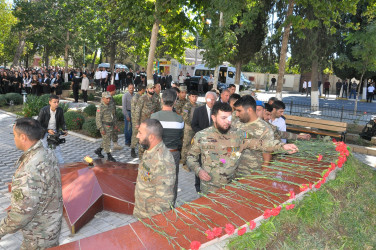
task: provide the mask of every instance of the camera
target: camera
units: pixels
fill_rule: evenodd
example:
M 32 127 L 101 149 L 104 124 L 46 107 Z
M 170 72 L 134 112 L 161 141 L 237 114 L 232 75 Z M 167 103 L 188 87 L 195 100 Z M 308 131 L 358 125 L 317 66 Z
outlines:
M 65 138 L 60 138 L 60 136 L 65 134 L 65 132 L 61 131 L 57 132 L 54 132 L 56 133 L 52 135 L 50 134 L 47 135 L 47 142 L 49 147 L 54 148 L 59 145 L 66 142 Z

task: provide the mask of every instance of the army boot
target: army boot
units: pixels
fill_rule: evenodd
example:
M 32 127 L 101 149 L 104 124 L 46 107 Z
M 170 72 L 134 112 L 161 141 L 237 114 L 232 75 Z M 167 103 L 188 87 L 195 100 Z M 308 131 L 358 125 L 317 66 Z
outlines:
M 120 150 L 124 148 L 121 146 L 116 142 L 114 142 L 113 147 L 114 150 Z
M 107 153 L 107 160 L 109 161 L 116 162 L 116 159 L 110 154 L 112 153 Z
M 99 148 L 95 150 L 94 153 L 98 155 L 99 158 L 104 158 L 104 155 L 101 153 L 102 149 L 103 148 Z
M 137 156 L 134 148 L 132 148 L 131 151 L 131 157 L 133 158 L 137 158 Z

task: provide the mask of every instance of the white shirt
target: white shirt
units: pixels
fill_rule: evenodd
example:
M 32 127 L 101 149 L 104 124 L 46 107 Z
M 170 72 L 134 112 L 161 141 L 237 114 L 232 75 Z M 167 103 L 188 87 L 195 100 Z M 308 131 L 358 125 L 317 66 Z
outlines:
M 308 82 L 308 86 L 310 89 L 311 85 L 311 81 Z
M 207 104 L 206 107 L 209 121 L 209 126 L 211 122 L 211 110 L 208 106 Z
M 100 71 L 96 71 L 95 74 L 95 78 L 96 80 L 100 80 L 102 76 L 102 72 Z
M 278 128 L 279 131 L 286 131 L 286 124 L 285 120 L 281 117 L 277 118 L 274 121 L 270 120 L 269 122 Z M 286 143 L 286 139 L 282 139 L 280 140 L 284 143 Z
M 108 75 L 108 72 L 105 70 L 101 72 L 101 76 L 103 76 L 100 78 L 105 79 L 106 79 Z
M 374 92 L 375 88 L 373 86 L 369 86 L 368 88 L 368 92 Z
M 82 79 L 81 88 L 81 90 L 86 90 L 86 92 L 89 88 L 89 79 L 86 77 Z
M 115 73 L 115 80 L 119 80 L 119 73 Z
M 303 83 L 303 86 L 302 86 L 304 89 L 307 88 L 307 82 L 305 80 Z
M 48 130 L 56 130 L 56 110 L 54 111 L 53 112 L 50 108 L 50 119 L 48 125 Z
M 178 77 L 179 83 L 184 83 L 185 77 L 186 76 L 180 75 Z

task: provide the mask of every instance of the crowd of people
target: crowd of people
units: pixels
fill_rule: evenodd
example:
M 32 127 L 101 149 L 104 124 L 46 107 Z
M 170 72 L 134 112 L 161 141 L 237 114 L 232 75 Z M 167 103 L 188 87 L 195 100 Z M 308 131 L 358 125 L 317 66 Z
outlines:
M 195 187 L 197 192 L 204 195 L 217 190 L 230 182 L 236 177 L 246 178 L 256 169 L 261 171 L 262 165 L 270 163 L 273 151 L 292 153 L 298 152 L 298 148 L 293 144 L 286 144 L 286 140 L 309 140 L 311 136 L 304 134 L 298 135 L 286 132 L 286 124 L 283 114 L 285 107 L 284 103 L 274 98 L 265 103 L 258 101 L 252 93 L 237 94 L 233 85 L 221 92 L 209 91 L 205 93 L 205 103 L 198 104 L 198 90 L 188 90 L 185 84 L 173 84 L 162 91 L 161 82 L 136 85 L 133 80 L 127 83 L 122 105 L 125 125 L 125 145 L 131 148 L 131 156 L 140 158 L 135 194 L 134 216 L 138 218 L 147 218 L 168 210 L 175 206 L 178 189 L 178 176 L 180 163 L 186 171 L 192 171 L 196 174 Z M 58 146 L 51 147 L 49 139 L 61 131 L 64 136 L 67 132 L 62 109 L 58 106 L 60 97 L 51 93 L 48 105 L 41 110 L 37 120 L 22 118 L 16 121 L 13 130 L 16 146 L 25 152 L 17 163 L 19 167 L 12 181 L 27 178 L 28 182 L 21 181 L 13 184 L 11 209 L 6 217 L 0 221 L 0 238 L 7 234 L 22 229 L 24 238 L 23 249 L 44 248 L 58 245 L 62 216 L 62 200 L 60 174 L 58 164 L 65 162 Z M 96 113 L 96 125 L 102 136 L 102 144 L 94 153 L 100 158 L 105 158 L 101 151 L 107 154 L 107 161 L 117 161 L 111 154 L 111 150 L 122 150 L 118 143 L 115 111 L 116 107 L 113 97 L 117 88 L 115 83 L 106 86 Z M 72 71 L 73 86 L 74 78 L 80 75 L 85 76 L 87 72 Z M 40 225 L 35 228 L 27 225 Z

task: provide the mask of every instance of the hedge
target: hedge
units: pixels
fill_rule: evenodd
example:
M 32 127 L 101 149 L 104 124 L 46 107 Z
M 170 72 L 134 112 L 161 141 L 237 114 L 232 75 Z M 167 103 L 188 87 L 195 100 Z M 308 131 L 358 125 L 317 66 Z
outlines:
M 121 106 L 122 104 L 122 100 L 123 94 L 116 94 L 118 95 L 114 95 L 113 98 L 116 104 L 116 105 Z
M 64 116 L 65 122 L 68 130 L 80 130 L 85 120 L 83 115 L 78 112 L 73 111 L 69 111 L 64 114 Z
M 84 123 L 82 126 L 82 129 L 87 132 L 88 135 L 94 137 L 100 137 L 100 131 L 97 129 L 96 124 L 95 118 L 88 118 Z
M 96 109 L 97 111 L 96 105 L 92 104 L 88 105 L 88 106 L 84 108 L 83 112 L 89 116 L 95 116 L 96 114 Z
M 28 95 L 26 103 L 24 105 L 23 109 L 23 113 L 25 117 L 30 117 L 38 115 L 41 109 L 45 106 L 49 105 L 49 98 L 50 94 L 46 94 L 41 96 Z
M 5 95 L 0 95 L 0 107 L 6 105 L 7 101 L 5 97 Z
M 6 94 L 5 95 L 6 100 L 9 104 L 12 100 L 14 105 L 22 104 L 23 102 L 23 98 L 21 94 L 17 93 L 8 93 Z

